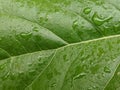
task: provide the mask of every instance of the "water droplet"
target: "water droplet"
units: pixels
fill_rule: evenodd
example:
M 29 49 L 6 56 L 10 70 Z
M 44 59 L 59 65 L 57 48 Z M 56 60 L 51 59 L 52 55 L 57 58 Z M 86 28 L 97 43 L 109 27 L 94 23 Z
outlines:
M 20 34 L 21 37 L 25 39 L 29 39 L 32 35 L 32 33 L 30 32 L 27 33 L 23 32 Z
M 102 77 L 105 77 L 105 73 L 102 73 Z
M 30 70 L 29 73 L 31 75 L 35 75 L 36 73 L 35 72 L 37 71 L 33 70 Z
M 94 14 L 92 18 L 92 21 L 97 25 L 99 26 L 105 23 L 106 22 L 108 22 L 111 18 L 112 20 L 112 17 L 104 18 L 97 15 L 99 14 L 95 13 Z
M 86 90 L 94 90 L 92 89 L 94 88 L 90 87 Z
M 72 29 L 73 27 L 74 31 L 78 26 L 78 20 L 77 20 L 73 21 Z
M 33 30 L 33 31 L 38 32 L 39 32 L 39 31 L 38 27 L 34 27 Z
M 6 66 L 5 62 L 4 64 L 0 65 L 0 70 L 3 70 Z
M 56 85 L 55 81 L 54 83 L 51 84 L 51 87 L 55 87 Z
M 111 73 L 110 67 L 109 69 L 106 65 L 104 68 L 104 72 L 109 73 Z
M 97 6 L 98 5 L 101 5 L 105 2 L 101 1 L 96 1 Z
M 114 31 L 117 32 L 119 32 L 119 27 L 120 27 L 119 23 L 117 24 L 116 24 L 112 27 L 114 27 Z
M 63 57 L 64 61 L 68 61 L 70 59 L 67 59 L 67 55 L 64 55 Z
M 91 12 L 91 8 L 88 7 L 83 10 L 83 11 L 85 14 L 89 14 Z
M 38 62 L 38 65 L 43 65 L 44 61 L 40 61 L 42 62 Z
M 87 89 L 90 90 L 98 90 L 98 87 L 94 85 L 95 86 L 91 86 L 90 88 Z
M 40 17 L 39 19 L 39 23 L 43 25 L 48 21 L 48 17 L 46 13 L 45 17 Z
M 10 75 L 10 73 L 8 71 L 2 78 L 3 80 L 7 79 Z
M 39 61 L 38 64 L 41 65 L 45 62 L 43 61 L 45 60 L 41 59 L 41 55 L 38 60 Z
M 79 79 L 84 77 L 85 75 L 86 77 L 86 73 L 81 73 L 75 76 L 74 77 L 73 79 L 76 80 L 74 79 Z

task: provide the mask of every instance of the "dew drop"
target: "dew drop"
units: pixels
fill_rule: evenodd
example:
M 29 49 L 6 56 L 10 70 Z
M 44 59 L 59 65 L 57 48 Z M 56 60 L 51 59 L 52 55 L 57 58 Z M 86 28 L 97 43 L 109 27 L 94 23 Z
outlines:
M 38 64 L 41 65 L 45 62 L 43 61 L 45 60 L 41 59 L 41 55 L 39 58 L 38 56 L 38 62 L 39 60 Z
M 67 56 L 68 55 L 64 55 L 63 57 L 64 61 L 68 61 Z
M 21 37 L 25 39 L 29 39 L 32 35 L 32 33 L 31 32 L 27 33 L 22 32 L 20 35 Z
M 32 66 L 32 63 L 28 63 L 28 66 Z
M 106 65 L 104 68 L 104 72 L 109 73 L 111 73 L 110 67 L 109 69 Z
M 79 79 L 84 77 L 85 75 L 86 77 L 86 73 L 81 73 L 75 76 L 74 77 L 73 79 L 76 80 L 74 79 Z
M 3 80 L 7 79 L 10 75 L 9 71 L 8 73 L 5 74 L 2 78 Z
M 35 75 L 36 73 L 35 72 L 37 71 L 33 70 L 30 70 L 29 73 L 31 75 Z
M 94 85 L 95 86 L 91 86 L 90 88 L 87 89 L 90 90 L 98 90 L 98 87 Z
M 83 11 L 85 14 L 89 14 L 91 12 L 91 8 L 88 7 L 83 10 Z
M 102 77 L 105 77 L 105 73 L 102 73 Z
M 114 31 L 116 32 L 120 31 L 119 30 L 120 25 L 118 24 L 116 24 L 112 27 L 114 27 Z
M 112 20 L 112 17 L 104 18 L 103 18 L 97 15 L 99 14 L 95 13 L 94 14 L 92 18 L 92 21 L 97 25 L 99 26 L 105 23 L 106 22 L 108 22 L 111 18 Z
M 73 21 L 73 23 L 72 27 L 75 31 L 78 26 L 78 20 L 77 20 Z
M 43 25 L 48 21 L 48 16 L 46 14 L 45 17 L 40 17 L 39 19 L 39 23 Z
M 39 29 L 36 27 L 35 26 L 32 30 L 36 32 L 39 32 Z
M 56 83 L 52 83 L 51 86 L 51 87 L 55 87 L 56 85 Z

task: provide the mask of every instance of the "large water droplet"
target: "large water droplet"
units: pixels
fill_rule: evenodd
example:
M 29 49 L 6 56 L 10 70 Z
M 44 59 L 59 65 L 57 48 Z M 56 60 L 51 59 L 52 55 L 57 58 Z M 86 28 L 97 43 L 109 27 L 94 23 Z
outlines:
M 111 17 L 105 18 L 101 17 L 96 13 L 95 12 L 92 18 L 92 21 L 97 25 L 99 26 L 105 23 L 106 22 L 107 22 L 111 19 L 113 18 Z
M 104 68 L 104 72 L 109 73 L 111 73 L 111 71 L 109 67 L 105 66 Z
M 83 10 L 83 11 L 85 14 L 89 14 L 91 12 L 91 8 L 88 7 Z
M 75 76 L 74 77 L 73 79 L 76 80 L 74 79 L 79 79 L 84 77 L 85 75 L 86 77 L 86 73 L 81 73 Z

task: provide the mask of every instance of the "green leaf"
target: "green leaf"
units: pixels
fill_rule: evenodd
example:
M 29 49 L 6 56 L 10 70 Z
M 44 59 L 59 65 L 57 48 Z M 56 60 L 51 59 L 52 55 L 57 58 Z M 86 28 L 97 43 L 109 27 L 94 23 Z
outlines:
M 119 20 L 120 12 L 120 7 L 119 5 L 120 1 L 116 0 L 86 0 L 88 1 L 82 0 L 0 0 L 0 90 L 119 90 L 120 88 L 120 45 L 120 30 L 119 32 L 120 24 L 120 18 Z

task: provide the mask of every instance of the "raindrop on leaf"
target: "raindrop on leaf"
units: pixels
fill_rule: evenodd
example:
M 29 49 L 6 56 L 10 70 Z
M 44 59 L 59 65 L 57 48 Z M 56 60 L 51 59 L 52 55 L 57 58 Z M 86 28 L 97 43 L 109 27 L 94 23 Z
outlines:
M 88 7 L 83 10 L 83 11 L 85 14 L 89 14 L 91 12 L 91 8 Z
M 110 67 L 109 69 L 106 65 L 104 68 L 104 72 L 109 73 L 111 73 Z
M 73 79 L 76 80 L 74 79 L 79 79 L 84 77 L 85 75 L 86 77 L 86 73 L 81 73 L 75 76 L 74 77 Z
M 112 17 L 104 18 L 101 17 L 96 13 L 95 12 L 92 18 L 92 21 L 97 25 L 99 26 L 103 24 L 111 19 L 112 19 Z

